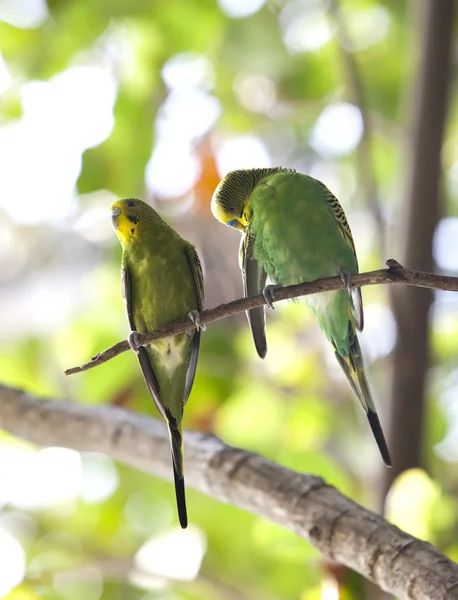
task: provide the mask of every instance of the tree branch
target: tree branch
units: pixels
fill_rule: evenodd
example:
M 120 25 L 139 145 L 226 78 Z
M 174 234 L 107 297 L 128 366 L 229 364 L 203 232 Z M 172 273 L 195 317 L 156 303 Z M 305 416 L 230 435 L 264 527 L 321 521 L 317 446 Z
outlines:
M 389 259 L 386 263 L 390 268 L 353 275 L 352 284 L 356 287 L 379 284 L 398 283 L 425 288 L 458 291 L 458 277 L 440 275 L 407 269 L 403 267 L 393 259 Z M 276 289 L 274 302 L 317 293 L 341 289 L 344 285 L 340 277 L 336 276 Z M 207 324 L 212 322 L 249 309 L 259 307 L 266 304 L 263 294 L 251 297 L 239 299 L 204 311 L 201 316 L 203 323 Z M 102 364 L 124 352 L 130 349 L 128 342 L 124 340 L 91 358 L 88 363 L 67 369 L 64 374 L 69 375 L 82 372 Z M 189 319 L 183 319 L 149 333 L 140 335 L 139 339 L 142 344 L 146 344 L 156 340 L 180 333 L 184 333 L 195 326 Z
M 215 437 L 187 431 L 185 435 L 186 453 L 186 481 L 189 486 L 222 502 L 236 506 L 276 522 L 306 539 L 324 555 L 356 571 L 398 597 L 419 600 L 453 600 L 458 586 L 458 566 L 430 545 L 407 534 L 385 521 L 381 516 L 367 510 L 341 494 L 318 477 L 298 473 L 279 466 L 259 456 L 227 445 Z M 114 407 L 91 407 L 58 400 L 40 400 L 22 391 L 0 385 L 0 428 L 40 446 L 56 445 L 82 451 L 102 452 L 128 465 L 166 479 L 171 479 L 169 440 L 165 425 L 161 422 Z

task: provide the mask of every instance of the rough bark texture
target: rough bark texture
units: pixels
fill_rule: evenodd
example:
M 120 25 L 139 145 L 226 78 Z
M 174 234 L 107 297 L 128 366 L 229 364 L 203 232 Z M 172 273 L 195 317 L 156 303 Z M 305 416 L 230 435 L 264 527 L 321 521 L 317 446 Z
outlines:
M 419 37 L 421 48 L 420 65 L 417 79 L 413 92 L 411 152 L 407 189 L 407 208 L 401 234 L 405 244 L 402 261 L 407 267 L 429 271 L 433 270 L 432 244 L 434 232 L 442 211 L 440 197 L 441 152 L 446 114 L 452 55 L 452 39 L 454 8 L 454 0 L 426 0 L 418 5 L 422 12 L 422 25 Z M 392 382 L 390 427 L 388 440 L 393 459 L 393 469 L 385 474 L 383 493 L 385 495 L 394 479 L 404 470 L 422 465 L 422 444 L 424 429 L 426 386 L 429 358 L 428 315 L 433 299 L 433 291 L 404 287 L 394 289 L 392 294 L 393 306 L 398 328 L 398 336 L 394 354 L 394 369 Z
M 325 556 L 351 568 L 400 598 L 420 600 L 450 600 L 458 598 L 458 566 L 428 544 L 408 535 L 341 494 L 318 477 L 296 473 L 248 452 L 227 446 L 215 437 L 186 432 L 186 481 L 188 485 L 214 498 L 263 516 L 293 531 L 310 542 Z M 89 407 L 62 401 L 38 399 L 17 390 L 0 385 L 0 428 L 40 446 L 62 446 L 77 450 L 102 452 L 131 466 L 167 479 L 171 478 L 169 440 L 165 425 L 161 422 L 113 407 Z

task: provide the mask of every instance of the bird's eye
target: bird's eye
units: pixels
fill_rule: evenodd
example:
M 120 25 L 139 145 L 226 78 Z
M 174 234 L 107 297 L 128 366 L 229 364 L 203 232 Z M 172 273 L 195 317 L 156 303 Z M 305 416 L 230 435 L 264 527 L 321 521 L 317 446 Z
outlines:
M 133 201 L 128 201 L 127 206 L 131 208 L 133 208 L 135 206 L 135 202 Z
M 228 212 L 231 213 L 235 212 L 234 211 L 234 207 L 233 206 L 229 206 L 228 208 Z

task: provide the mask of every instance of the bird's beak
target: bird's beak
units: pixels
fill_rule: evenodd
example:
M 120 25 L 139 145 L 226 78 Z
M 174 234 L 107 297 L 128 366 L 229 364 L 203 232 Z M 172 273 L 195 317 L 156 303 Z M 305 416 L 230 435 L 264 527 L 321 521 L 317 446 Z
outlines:
M 228 226 L 231 227 L 240 231 L 245 231 L 246 227 L 240 220 L 236 219 L 233 219 L 226 222 L 227 227 Z
M 121 209 L 119 207 L 115 206 L 116 207 L 112 207 L 111 212 L 112 218 L 112 222 L 115 227 L 116 227 L 118 222 L 118 218 L 121 213 Z
M 226 225 L 230 227 L 232 227 L 242 232 L 246 230 L 249 224 L 249 216 L 248 211 L 246 208 L 242 213 L 239 218 L 235 218 L 228 221 L 226 221 Z

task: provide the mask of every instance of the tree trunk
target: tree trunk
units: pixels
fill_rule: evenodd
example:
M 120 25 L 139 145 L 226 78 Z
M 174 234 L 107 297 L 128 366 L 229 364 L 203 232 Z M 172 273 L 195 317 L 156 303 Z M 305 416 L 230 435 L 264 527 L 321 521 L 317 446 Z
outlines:
M 446 114 L 451 65 L 454 0 L 426 0 L 414 4 L 421 10 L 419 35 L 420 53 L 419 69 L 412 96 L 411 125 L 411 152 L 408 168 L 405 211 L 401 218 L 400 238 L 404 244 L 401 263 L 407 267 L 429 271 L 433 270 L 432 242 L 435 229 L 442 213 L 440 186 L 441 164 L 441 152 Z M 428 314 L 433 300 L 433 291 L 406 287 L 392 289 L 392 304 L 397 324 L 397 341 L 394 353 L 394 367 L 392 380 L 389 443 L 393 459 L 393 468 L 384 472 L 383 499 L 394 480 L 404 470 L 423 465 L 422 446 L 424 426 L 427 375 L 429 364 Z

